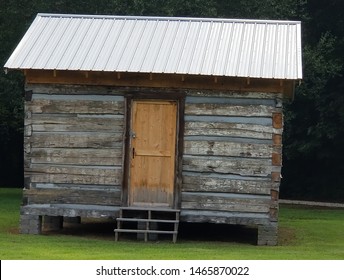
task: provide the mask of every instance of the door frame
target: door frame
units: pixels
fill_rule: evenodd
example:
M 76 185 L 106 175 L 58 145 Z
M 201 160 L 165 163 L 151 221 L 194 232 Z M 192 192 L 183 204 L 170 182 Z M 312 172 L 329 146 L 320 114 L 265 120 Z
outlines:
M 168 100 L 176 102 L 177 106 L 176 134 L 175 163 L 175 167 L 174 186 L 173 190 L 174 196 L 172 206 L 175 209 L 180 209 L 181 199 L 182 175 L 182 168 L 184 133 L 184 113 L 186 92 L 176 91 L 157 88 L 152 90 L 142 89 L 131 90 L 125 94 L 125 126 L 124 149 L 123 175 L 122 192 L 122 206 L 129 206 L 129 195 L 130 173 L 130 160 L 131 156 L 130 141 L 130 134 L 132 110 L 133 101 L 144 100 L 155 100 L 168 101 Z

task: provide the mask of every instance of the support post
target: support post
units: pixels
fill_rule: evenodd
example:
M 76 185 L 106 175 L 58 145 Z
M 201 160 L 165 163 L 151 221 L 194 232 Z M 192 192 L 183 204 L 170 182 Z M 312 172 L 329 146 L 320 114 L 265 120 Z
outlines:
M 268 245 L 273 246 L 277 245 L 278 239 L 278 226 L 277 222 L 271 222 L 270 224 L 264 225 L 258 225 L 258 240 L 257 245 Z
M 42 228 L 42 216 L 36 215 L 31 215 L 21 214 L 20 217 L 20 233 L 23 234 L 41 234 Z

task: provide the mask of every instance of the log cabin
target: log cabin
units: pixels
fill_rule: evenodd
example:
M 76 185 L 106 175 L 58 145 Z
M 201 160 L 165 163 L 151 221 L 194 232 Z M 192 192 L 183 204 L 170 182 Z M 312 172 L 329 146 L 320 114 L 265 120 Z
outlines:
M 25 76 L 24 186 L 23 201 L 20 212 L 20 233 L 40 234 L 43 229 L 60 229 L 66 221 L 79 221 L 83 218 L 114 218 L 115 240 L 124 232 L 133 232 L 143 235 L 145 240 L 155 234 L 171 234 L 176 242 L 179 222 L 219 223 L 257 227 L 257 245 L 277 245 L 278 201 L 282 162 L 283 103 L 293 98 L 295 84 L 302 79 L 301 42 L 301 22 L 294 21 L 120 16 L 105 16 L 54 14 L 38 14 L 4 67 L 5 71 L 20 70 Z M 137 227 L 126 229 L 126 222 L 137 222 Z M 159 224 L 172 224 L 168 230 Z

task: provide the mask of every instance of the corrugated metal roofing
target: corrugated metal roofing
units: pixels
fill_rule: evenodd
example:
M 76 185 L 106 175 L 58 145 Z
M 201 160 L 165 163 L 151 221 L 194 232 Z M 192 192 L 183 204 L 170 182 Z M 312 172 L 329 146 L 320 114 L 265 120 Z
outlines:
M 183 74 L 282 79 L 302 79 L 301 44 L 301 23 L 295 21 L 245 20 L 194 18 L 141 17 L 38 14 L 31 26 L 5 65 L 6 69 L 30 69 L 126 72 Z

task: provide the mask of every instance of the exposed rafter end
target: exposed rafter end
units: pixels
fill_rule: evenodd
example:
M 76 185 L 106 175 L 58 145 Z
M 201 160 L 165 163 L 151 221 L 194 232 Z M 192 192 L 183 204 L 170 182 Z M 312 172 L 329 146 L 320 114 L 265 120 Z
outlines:
M 57 71 L 55 70 L 53 70 L 53 77 L 57 77 Z
M 181 77 L 181 81 L 184 82 L 185 80 L 185 76 L 183 74 Z
M 85 77 L 88 78 L 89 78 L 89 72 L 87 70 L 85 73 Z
M 246 81 L 247 85 L 250 85 L 250 78 L 248 76 Z
M 117 79 L 120 80 L 121 78 L 121 73 L 119 72 L 117 72 Z
M 281 79 L 279 83 L 281 87 L 284 85 L 284 81 Z
M 151 72 L 149 75 L 149 80 L 153 80 L 153 74 Z
M 214 83 L 217 83 L 218 81 L 218 77 L 215 76 L 214 79 Z

